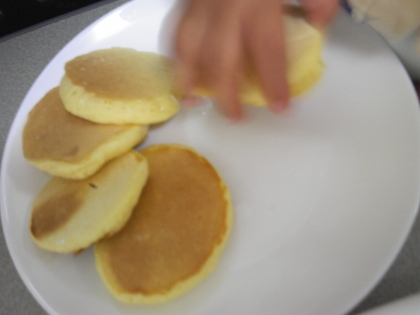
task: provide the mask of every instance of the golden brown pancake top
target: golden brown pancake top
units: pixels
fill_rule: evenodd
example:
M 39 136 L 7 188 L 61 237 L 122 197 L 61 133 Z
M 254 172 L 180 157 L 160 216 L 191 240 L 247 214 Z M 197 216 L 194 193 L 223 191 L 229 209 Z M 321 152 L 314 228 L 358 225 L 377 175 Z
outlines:
M 146 159 L 138 154 L 128 153 L 120 157 L 112 160 L 106 164 L 95 174 L 83 180 L 71 180 L 58 177 L 53 177 L 42 190 L 35 200 L 33 205 L 30 230 L 35 238 L 40 239 L 49 235 L 62 227 L 71 220 L 74 215 L 84 207 L 87 199 L 92 198 L 100 198 L 101 194 L 101 190 L 105 182 L 111 179 L 115 173 L 131 171 L 133 165 Z M 100 204 L 99 200 L 97 204 Z
M 169 73 L 169 59 L 163 56 L 154 53 L 140 52 L 126 48 L 114 48 L 110 49 L 98 50 L 78 57 L 66 63 L 65 68 L 66 74 L 73 84 L 83 87 L 87 91 L 93 93 L 99 97 L 114 100 L 116 99 L 125 101 L 141 99 L 147 100 L 170 94 L 171 76 Z
M 142 151 L 149 163 L 149 179 L 127 225 L 113 237 L 104 241 L 104 248 L 110 266 L 118 281 L 125 291 L 147 295 L 164 293 L 169 290 L 176 284 L 198 273 L 217 245 L 222 241 L 227 229 L 227 201 L 224 196 L 227 189 L 214 169 L 205 159 L 184 148 L 165 146 L 160 146 Z
M 70 220 L 72 216 L 76 213 L 83 201 L 82 194 L 78 193 L 74 190 L 73 190 L 46 200 L 38 205 L 35 206 L 33 210 L 30 229 L 33 236 L 38 239 L 45 237 L 57 230 Z
M 113 136 L 116 136 L 132 127 L 128 125 L 123 126 L 119 125 L 105 125 L 97 124 L 75 116 L 66 111 L 59 95 L 57 87 L 47 93 L 36 105 L 29 114 L 23 133 L 23 147 L 24 155 L 27 159 L 36 161 L 43 160 L 50 160 L 70 162 L 76 163 L 99 146 L 102 142 Z

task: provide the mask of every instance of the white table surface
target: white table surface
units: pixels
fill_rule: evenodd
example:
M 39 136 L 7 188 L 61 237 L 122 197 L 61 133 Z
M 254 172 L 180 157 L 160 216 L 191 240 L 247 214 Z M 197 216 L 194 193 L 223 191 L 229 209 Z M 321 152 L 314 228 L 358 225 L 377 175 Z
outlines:
M 9 129 L 20 104 L 33 82 L 48 63 L 63 46 L 87 26 L 103 15 L 126 2 L 128 0 L 117 0 L 68 17 L 14 37 L 0 43 L 0 146 L 2 154 Z M 416 221 L 408 238 L 398 257 L 387 273 L 374 289 L 350 314 L 356 314 L 420 291 L 420 216 Z M 8 252 L 1 225 L 0 226 L 0 315 L 37 315 L 46 314 L 27 290 L 18 275 Z

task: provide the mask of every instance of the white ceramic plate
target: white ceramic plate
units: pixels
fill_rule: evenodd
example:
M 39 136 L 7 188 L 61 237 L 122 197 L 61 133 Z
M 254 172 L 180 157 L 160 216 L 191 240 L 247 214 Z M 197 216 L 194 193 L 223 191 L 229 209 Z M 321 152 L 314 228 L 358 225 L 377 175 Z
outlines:
M 339 16 L 326 43 L 325 57 L 326 72 L 316 88 L 304 98 L 295 100 L 288 117 L 277 117 L 262 109 L 248 109 L 249 121 L 231 126 L 207 104 L 197 109 L 182 111 L 170 122 L 152 130 L 144 146 L 155 143 L 176 142 L 192 146 L 208 158 L 222 174 L 232 192 L 235 212 L 235 221 L 230 241 L 216 271 L 191 292 L 165 305 L 149 307 L 123 305 L 115 301 L 106 290 L 95 269 L 92 250 L 88 250 L 76 257 L 50 253 L 35 247 L 27 233 L 31 201 L 50 177 L 29 165 L 22 156 L 21 133 L 29 110 L 49 89 L 57 85 L 63 73 L 64 63 L 75 56 L 95 49 L 116 46 L 129 46 L 140 50 L 159 51 L 158 36 L 163 19 L 173 0 L 139 0 L 122 6 L 93 24 L 68 44 L 43 71 L 26 96 L 12 126 L 4 152 L 1 176 L 1 213 L 5 237 L 13 260 L 24 282 L 38 301 L 50 314 L 63 315 L 86 314 L 201 314 L 247 314 L 318 315 L 343 314 L 358 302 L 373 287 L 393 261 L 406 237 L 417 211 L 420 187 L 420 125 L 418 103 L 409 79 L 398 61 L 378 36 L 368 29 L 354 24 L 343 14 Z

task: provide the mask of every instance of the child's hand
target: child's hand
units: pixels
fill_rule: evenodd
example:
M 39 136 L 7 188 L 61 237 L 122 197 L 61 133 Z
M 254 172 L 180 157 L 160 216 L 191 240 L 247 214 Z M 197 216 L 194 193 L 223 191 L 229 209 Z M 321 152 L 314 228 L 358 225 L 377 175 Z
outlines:
M 286 76 L 286 60 L 282 17 L 283 11 L 283 0 L 186 0 L 186 10 L 180 21 L 177 32 L 175 46 L 178 62 L 177 73 L 181 82 L 181 86 L 188 97 L 189 93 L 195 85 L 199 73 L 206 73 L 206 82 L 215 93 L 222 111 L 226 116 L 233 120 L 239 120 L 242 116 L 242 112 L 238 97 L 238 75 L 243 72 L 244 59 L 249 58 L 250 62 L 254 65 L 270 108 L 274 112 L 281 112 L 288 106 L 289 94 Z M 309 21 L 315 25 L 322 27 L 328 22 L 333 15 L 337 7 L 337 0 L 301 0 L 302 5 L 306 12 Z

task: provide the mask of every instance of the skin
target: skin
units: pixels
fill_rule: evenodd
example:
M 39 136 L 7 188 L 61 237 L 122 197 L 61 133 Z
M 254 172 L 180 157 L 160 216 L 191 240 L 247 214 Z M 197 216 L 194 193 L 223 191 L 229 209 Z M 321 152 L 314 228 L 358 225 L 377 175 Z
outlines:
M 205 81 L 215 93 L 220 110 L 233 122 L 238 121 L 244 116 L 238 98 L 238 73 L 242 72 L 245 59 L 254 65 L 264 93 L 268 101 L 270 110 L 275 113 L 282 113 L 289 105 L 289 94 L 286 77 L 286 71 L 285 44 L 282 21 L 283 7 L 283 0 L 184 0 L 185 9 L 178 25 L 175 40 L 175 51 L 178 61 L 175 74 L 180 78 L 181 87 L 184 92 L 186 103 L 193 103 L 194 98 L 190 96 L 190 92 L 196 84 L 199 73 L 206 73 Z M 338 6 L 338 0 L 299 0 L 305 11 L 308 21 L 317 27 L 324 28 L 333 16 Z

